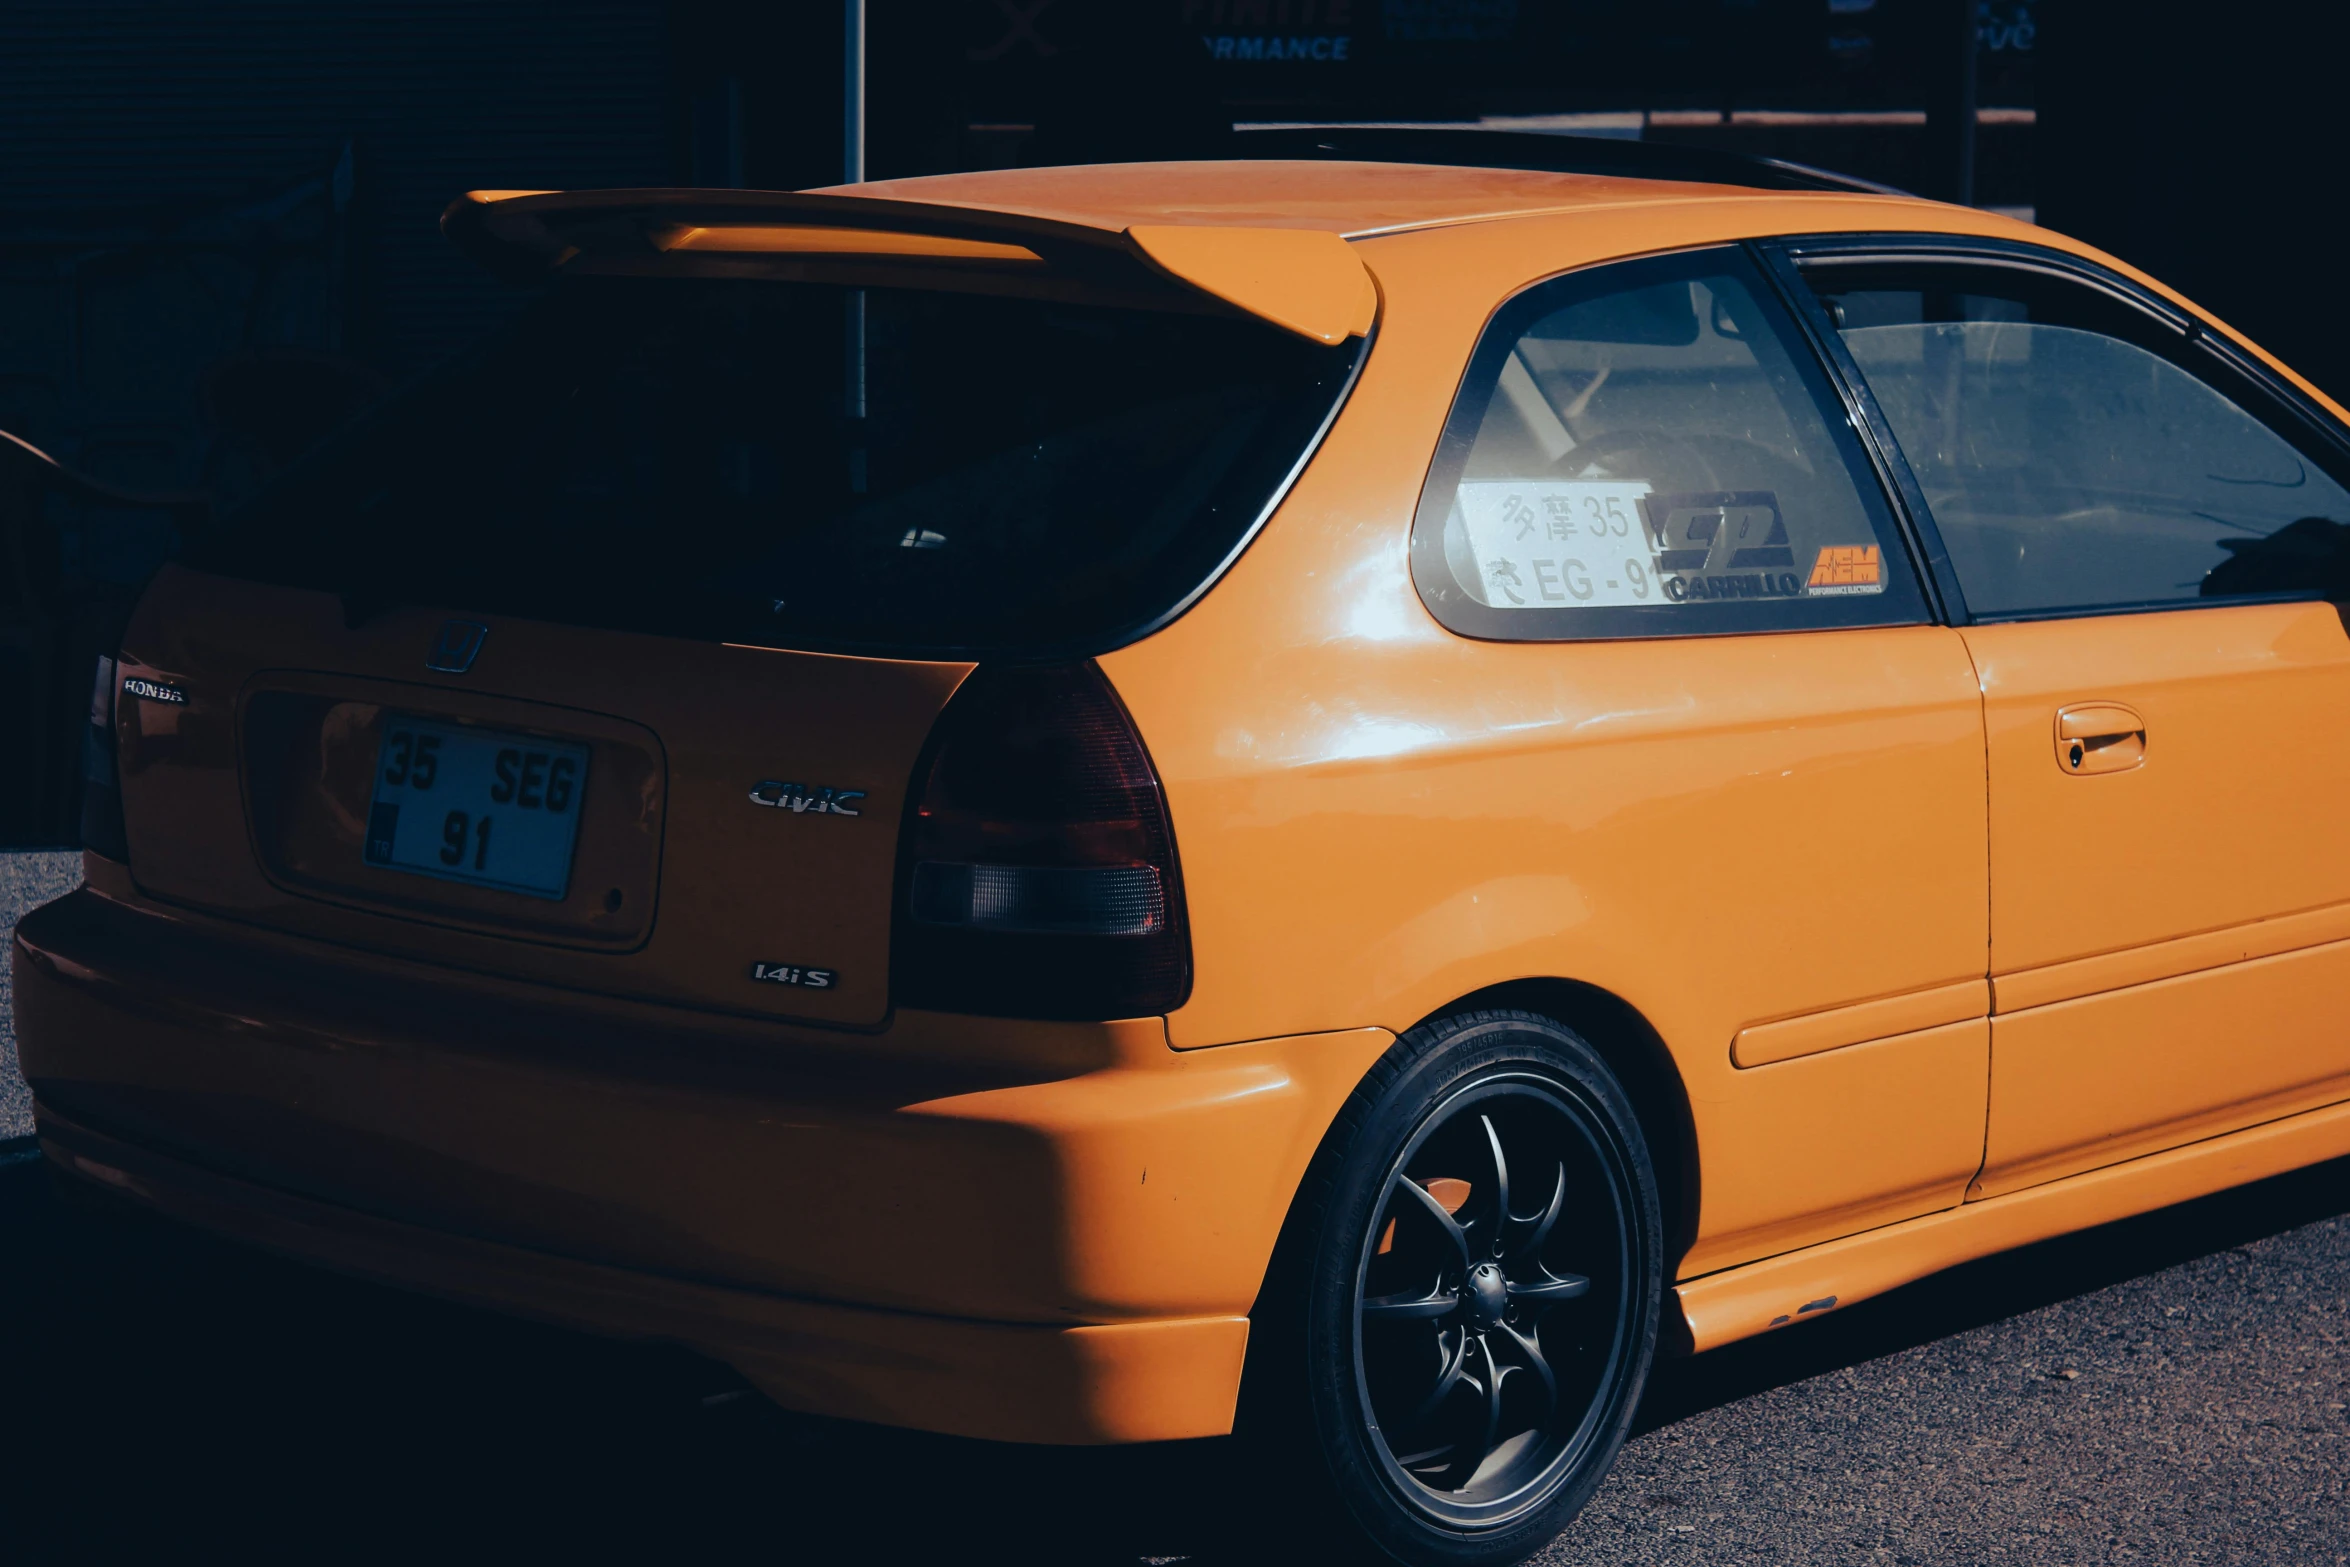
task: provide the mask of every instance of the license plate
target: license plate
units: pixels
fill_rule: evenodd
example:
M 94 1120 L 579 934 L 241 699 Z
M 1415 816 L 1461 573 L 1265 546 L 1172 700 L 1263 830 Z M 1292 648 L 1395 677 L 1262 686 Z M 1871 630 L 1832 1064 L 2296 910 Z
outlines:
M 400 871 L 560 901 L 566 894 L 589 756 L 587 745 L 395 715 L 386 718 L 364 851 L 366 863 Z

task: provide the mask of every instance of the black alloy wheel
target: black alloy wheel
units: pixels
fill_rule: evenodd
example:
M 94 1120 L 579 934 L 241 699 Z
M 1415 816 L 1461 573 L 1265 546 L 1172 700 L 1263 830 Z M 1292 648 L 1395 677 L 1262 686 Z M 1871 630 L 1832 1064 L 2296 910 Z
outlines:
M 1254 1323 L 1244 1417 L 1256 1438 L 1311 1439 L 1321 1505 L 1299 1510 L 1283 1533 L 1319 1535 L 1340 1523 L 1378 1558 L 1411 1564 L 1503 1564 L 1537 1550 L 1580 1510 L 1622 1446 L 1653 1354 L 1662 1293 L 1661 1210 L 1643 1135 L 1628 1098 L 1598 1053 L 1571 1031 L 1532 1013 L 1482 1012 L 1447 1018 L 1408 1033 L 1369 1076 L 1334 1126 L 1302 1188 Z
M 1483 1077 L 1440 1104 L 1394 1165 L 1372 1234 L 1364 1236 L 1356 1305 L 1357 1386 L 1392 1477 L 1435 1515 L 1465 1525 L 1502 1520 L 1540 1497 L 1542 1479 L 1590 1443 L 1599 1396 L 1630 1349 L 1630 1193 L 1572 1102 L 1538 1074 Z M 1534 1199 L 1526 1212 L 1513 1208 L 1510 1149 L 1515 1148 L 1520 1190 Z M 1577 1193 L 1575 1212 L 1565 1213 L 1570 1187 Z

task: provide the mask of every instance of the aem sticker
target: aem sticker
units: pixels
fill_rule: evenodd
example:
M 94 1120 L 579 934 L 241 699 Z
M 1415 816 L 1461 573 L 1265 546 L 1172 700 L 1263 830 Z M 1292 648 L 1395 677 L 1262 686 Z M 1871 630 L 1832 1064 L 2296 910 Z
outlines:
M 1880 547 L 1874 544 L 1863 546 L 1827 546 L 1819 551 L 1805 589 L 1807 596 L 1843 596 L 1881 593 L 1884 589 Z
M 833 989 L 837 983 L 837 971 L 782 963 L 753 962 L 749 976 L 755 981 L 815 989 Z

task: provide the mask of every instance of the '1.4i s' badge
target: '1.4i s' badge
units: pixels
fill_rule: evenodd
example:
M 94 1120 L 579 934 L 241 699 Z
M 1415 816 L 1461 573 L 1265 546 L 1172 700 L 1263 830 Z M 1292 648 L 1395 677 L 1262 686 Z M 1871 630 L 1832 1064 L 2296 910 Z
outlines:
M 757 981 L 815 989 L 833 989 L 837 983 L 837 971 L 780 963 L 754 962 L 751 968 L 751 978 Z

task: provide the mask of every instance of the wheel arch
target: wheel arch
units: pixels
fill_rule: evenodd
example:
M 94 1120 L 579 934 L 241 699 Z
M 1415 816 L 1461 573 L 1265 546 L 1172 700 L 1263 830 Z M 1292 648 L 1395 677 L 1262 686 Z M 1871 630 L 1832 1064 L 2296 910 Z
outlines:
M 1687 1086 L 1672 1055 L 1653 1025 L 1627 1000 L 1597 985 L 1559 977 L 1531 977 L 1504 982 L 1460 996 L 1430 1011 L 1412 1026 L 1463 1011 L 1503 1009 L 1534 1012 L 1560 1023 L 1586 1040 L 1610 1066 L 1630 1097 L 1651 1151 L 1666 1228 L 1666 1276 L 1669 1282 L 1696 1237 L 1701 1194 L 1697 1136 Z
M 1658 1031 L 1634 1005 L 1605 987 L 1562 977 L 1534 975 L 1498 983 L 1451 998 L 1396 1031 L 1396 1038 L 1427 1022 L 1466 1011 L 1515 1010 L 1537 1013 L 1574 1031 L 1598 1052 L 1624 1086 L 1649 1146 L 1665 1227 L 1665 1277 L 1669 1286 L 1696 1237 L 1701 1203 L 1701 1162 L 1691 1098 L 1679 1067 Z M 1292 1221 L 1306 1189 L 1303 1183 L 1291 1191 L 1269 1263 L 1264 1287 L 1271 1287 L 1291 1244 Z M 1676 1352 L 1686 1348 L 1677 1331 L 1678 1312 L 1665 1312 L 1665 1344 Z M 1320 1154 L 1308 1162 L 1303 1181 L 1313 1181 Z M 1336 1121 L 1321 1130 L 1325 1141 L 1340 1129 Z

